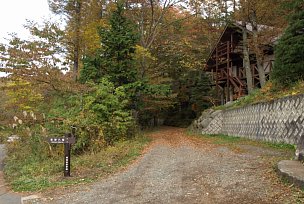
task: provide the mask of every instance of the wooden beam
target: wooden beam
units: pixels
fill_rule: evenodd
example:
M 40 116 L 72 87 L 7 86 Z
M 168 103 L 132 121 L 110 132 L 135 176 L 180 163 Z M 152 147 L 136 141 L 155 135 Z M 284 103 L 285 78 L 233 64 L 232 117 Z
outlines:
M 215 49 L 216 53 L 216 60 L 215 58 L 216 62 L 216 80 L 215 78 L 216 82 L 216 87 L 218 87 L 218 48 L 216 45 L 216 51 Z
M 226 53 L 227 63 L 227 97 L 228 101 L 230 97 L 229 98 L 230 92 L 230 85 L 229 81 L 230 81 L 229 64 L 230 62 L 229 58 L 230 58 L 229 52 L 230 48 L 229 50 L 229 43 L 230 45 L 229 41 L 227 41 L 226 46 L 227 52 L 226 50 L 227 55 Z

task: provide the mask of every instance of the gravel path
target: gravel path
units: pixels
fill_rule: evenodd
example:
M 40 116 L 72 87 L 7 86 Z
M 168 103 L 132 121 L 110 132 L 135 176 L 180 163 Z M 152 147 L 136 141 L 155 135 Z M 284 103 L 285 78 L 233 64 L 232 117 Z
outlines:
M 244 203 L 248 204 L 253 203 L 287 203 L 292 202 L 289 189 L 276 179 L 272 166 L 266 158 L 273 158 L 281 156 L 282 152 L 276 150 L 246 145 L 233 149 L 223 145 L 215 145 L 194 137 L 190 137 L 184 134 L 184 129 L 174 128 L 165 128 L 152 134 L 153 141 L 142 157 L 124 171 L 95 183 L 64 189 L 61 192 L 55 191 L 48 195 L 44 195 L 45 203 L 80 203 L 100 203 L 104 204 L 121 203 L 153 203 L 157 204 L 168 203 L 204 203 L 208 204 L 219 203 L 227 204 L 232 203 Z

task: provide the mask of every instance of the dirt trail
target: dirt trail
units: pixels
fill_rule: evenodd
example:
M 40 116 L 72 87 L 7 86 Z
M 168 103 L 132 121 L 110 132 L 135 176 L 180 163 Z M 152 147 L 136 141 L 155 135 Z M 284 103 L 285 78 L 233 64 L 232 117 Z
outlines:
M 272 160 L 277 157 L 282 157 L 283 153 L 276 150 L 247 145 L 243 145 L 236 148 L 232 149 L 224 145 L 215 145 L 206 140 L 200 139 L 186 135 L 184 129 L 166 127 L 150 134 L 153 139 L 152 144 L 146 149 L 144 154 L 139 160 L 122 172 L 92 184 L 73 187 L 52 194 L 44 195 L 45 199 L 43 203 L 97 203 L 108 204 L 117 203 L 153 203 L 157 204 L 164 203 L 204 203 L 208 204 L 221 203 L 225 204 L 244 203 L 248 204 L 253 203 L 295 203 L 289 188 L 280 183 L 276 177 L 269 159 Z

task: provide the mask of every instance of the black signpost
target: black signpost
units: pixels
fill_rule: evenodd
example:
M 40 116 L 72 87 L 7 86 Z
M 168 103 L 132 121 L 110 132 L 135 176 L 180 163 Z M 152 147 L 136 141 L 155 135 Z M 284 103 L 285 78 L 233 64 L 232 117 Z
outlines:
M 71 156 L 70 158 L 71 145 L 75 143 L 76 139 L 75 138 L 75 134 L 76 128 L 74 127 L 72 127 L 72 133 L 66 133 L 64 137 L 56 138 L 48 138 L 48 142 L 54 144 L 64 144 L 64 177 L 70 177 L 70 172 Z

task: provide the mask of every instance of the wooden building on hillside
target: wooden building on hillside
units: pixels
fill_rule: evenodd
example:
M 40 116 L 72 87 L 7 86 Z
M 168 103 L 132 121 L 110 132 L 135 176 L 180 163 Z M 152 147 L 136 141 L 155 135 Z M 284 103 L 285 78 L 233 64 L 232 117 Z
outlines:
M 221 105 L 226 103 L 237 99 L 247 94 L 248 92 L 247 88 L 246 75 L 245 69 L 243 65 L 243 50 L 242 41 L 243 43 L 242 26 L 237 23 L 231 23 L 226 26 L 221 35 L 218 41 L 211 52 L 207 60 L 205 71 L 210 73 L 212 78 L 213 84 L 217 89 L 221 96 Z M 274 59 L 273 47 L 270 45 L 265 45 L 264 52 L 264 56 L 263 65 L 266 75 L 266 79 L 269 79 L 269 74 L 272 68 Z M 259 76 L 257 67 L 256 62 L 256 58 L 254 52 L 249 50 L 250 65 L 252 73 L 254 87 L 260 87 Z M 246 30 L 248 34 L 248 38 L 251 38 L 252 34 L 252 30 L 250 26 L 246 26 Z

